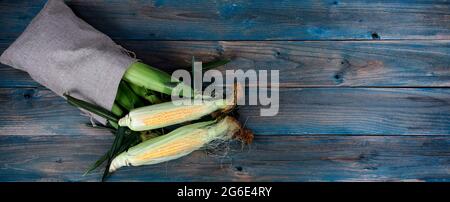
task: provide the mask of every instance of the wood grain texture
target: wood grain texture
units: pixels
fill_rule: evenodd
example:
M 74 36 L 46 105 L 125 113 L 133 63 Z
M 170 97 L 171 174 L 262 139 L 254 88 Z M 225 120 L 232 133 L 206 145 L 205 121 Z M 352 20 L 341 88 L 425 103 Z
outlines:
M 399 39 L 450 39 L 450 4 L 444 0 L 435 0 L 431 1 L 423 0 L 396 0 L 382 1 L 360 0 L 356 1 L 336 0 L 312 0 L 304 1 L 286 0 L 281 2 L 277 1 L 245 1 L 241 0 L 225 1 L 198 1 L 194 0 L 182 1 L 169 0 L 141 1 L 131 1 L 127 3 L 117 0 L 97 0 L 93 1 L 73 0 L 67 2 L 78 16 L 101 31 L 115 39 L 164 40 L 308 40 Z M 37 14 L 44 4 L 46 0 L 28 1 L 5 0 L 0 2 L 0 21 L 2 25 L 1 39 L 14 39 L 22 32 L 33 17 Z
M 27 88 L 20 88 L 12 89 L 0 88 L 0 136 L 5 135 L 20 135 L 74 135 L 78 134 L 91 135 L 101 135 L 105 133 L 93 133 L 87 125 L 90 121 L 89 116 L 81 116 L 82 112 L 76 108 L 71 106 L 62 98 L 47 89 Z M 98 131 L 104 131 L 100 129 Z
M 233 62 L 220 69 L 280 69 L 280 113 L 273 117 L 259 117 L 261 106 L 245 106 L 239 108 L 240 120 L 256 133 L 255 142 L 247 148 L 233 143 L 224 157 L 222 151 L 212 155 L 200 150 L 184 158 L 156 165 L 121 169 L 111 177 L 109 181 L 450 181 L 450 21 L 450 3 L 445 0 L 400 0 L 370 1 L 366 0 L 248 1 L 236 0 L 202 1 L 148 0 L 123 2 L 118 0 L 68 0 L 68 5 L 84 20 L 111 37 L 122 46 L 134 52 L 145 62 L 167 71 L 189 67 L 192 56 L 205 62 L 222 57 L 232 58 Z M 108 131 L 88 127 L 89 119 L 81 115 L 79 110 L 69 105 L 61 98 L 35 82 L 24 72 L 0 64 L 0 181 L 99 181 L 101 174 L 99 170 L 89 176 L 81 176 L 87 167 L 110 147 L 113 137 Z M 0 53 L 16 38 L 42 7 L 46 0 L 25 1 L 1 0 L 0 5 Z
M 274 135 L 281 134 L 288 135 L 327 134 L 342 135 L 346 134 L 361 135 L 450 135 L 450 89 L 418 88 L 396 89 L 384 88 L 343 88 L 339 89 L 333 88 L 294 88 L 280 90 L 279 114 L 272 117 L 260 117 L 260 108 L 268 108 L 261 106 L 241 106 L 239 110 L 241 121 L 258 135 Z M 49 135 L 64 134 L 68 135 L 81 134 L 89 135 L 88 129 L 85 125 L 89 119 L 80 115 L 80 111 L 69 105 L 61 98 L 46 89 L 29 89 L 25 88 L 15 89 L 0 88 L 0 136 L 7 135 Z
M 272 41 L 220 41 L 216 42 L 210 41 L 117 41 L 124 47 L 136 53 L 138 57 L 147 63 L 170 72 L 180 68 L 189 67 L 193 55 L 198 60 L 206 62 L 222 57 L 232 58 L 232 62 L 218 70 L 232 69 L 255 70 L 280 70 L 280 83 L 282 87 L 295 87 L 360 86 L 369 87 L 374 86 L 379 87 L 404 86 L 427 87 L 450 87 L 450 41 L 446 40 L 434 41 L 383 41 L 369 42 L 365 41 L 313 42 L 283 41 L 276 42 Z M 39 86 L 26 73 L 4 66 L 0 66 L 0 87 L 28 87 Z M 8 46 L 8 42 L 0 42 L 0 51 Z
M 123 168 L 118 170 L 108 181 L 448 181 L 450 177 L 450 154 L 448 150 L 450 143 L 450 137 L 410 136 L 406 137 L 392 136 L 341 136 L 307 136 L 301 137 L 271 136 L 257 136 L 255 142 L 249 147 L 242 148 L 238 145 L 232 144 L 226 156 L 220 152 L 210 155 L 203 151 L 199 151 L 175 161 L 149 166 Z M 112 141 L 111 136 L 73 136 L 56 135 L 54 136 L 0 136 L 0 181 L 99 181 L 101 174 L 101 170 L 83 177 L 81 173 L 104 152 Z
M 300 89 L 280 89 L 280 97 L 279 112 L 276 116 L 270 117 L 259 116 L 260 108 L 268 108 L 256 106 L 242 106 L 239 110 L 242 119 L 257 134 L 282 134 L 290 134 L 294 135 L 305 134 L 356 134 L 401 135 L 418 135 L 422 134 L 433 135 L 450 135 L 450 89 L 410 88 L 406 89 L 396 88 L 344 88 L 340 89 L 332 88 L 308 88 Z

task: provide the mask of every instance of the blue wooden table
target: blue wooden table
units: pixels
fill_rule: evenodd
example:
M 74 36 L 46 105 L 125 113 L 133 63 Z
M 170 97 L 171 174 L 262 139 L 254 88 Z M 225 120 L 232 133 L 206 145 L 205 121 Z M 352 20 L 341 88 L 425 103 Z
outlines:
M 344 1 L 337 0 L 285 1 L 173 1 L 169 0 L 139 1 L 98 0 L 92 1 L 75 0 L 67 2 L 77 15 L 128 49 L 134 51 L 144 62 L 169 71 L 190 65 L 192 55 L 205 62 L 220 57 L 230 57 L 234 60 L 221 69 L 280 69 L 280 113 L 273 117 L 259 117 L 259 106 L 240 107 L 240 117 L 256 134 L 255 142 L 249 147 L 232 146 L 226 155 L 212 155 L 204 151 L 198 151 L 184 158 L 156 165 L 121 169 L 111 177 L 109 181 L 450 181 L 450 2 L 443 0 L 394 0 L 378 1 L 366 0 Z M 101 170 L 86 176 L 81 176 L 87 167 L 105 152 L 113 142 L 109 132 L 85 126 L 90 121 L 62 99 L 34 81 L 25 73 L 6 66 L 0 66 L 0 181 L 99 181 Z M 0 5 L 0 52 L 6 49 L 44 5 L 45 0 L 1 0 Z

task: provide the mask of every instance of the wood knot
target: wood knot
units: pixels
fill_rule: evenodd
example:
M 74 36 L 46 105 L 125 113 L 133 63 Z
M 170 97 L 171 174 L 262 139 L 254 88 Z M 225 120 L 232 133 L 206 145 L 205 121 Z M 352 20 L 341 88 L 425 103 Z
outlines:
M 372 39 L 375 40 L 379 40 L 380 38 L 379 34 L 375 32 L 371 34 Z
M 33 98 L 33 97 L 35 93 L 35 91 L 33 90 L 25 90 L 27 91 L 23 92 L 23 96 L 25 99 L 29 99 Z
M 26 99 L 29 99 L 33 96 L 31 95 L 27 93 L 26 93 L 22 96 Z

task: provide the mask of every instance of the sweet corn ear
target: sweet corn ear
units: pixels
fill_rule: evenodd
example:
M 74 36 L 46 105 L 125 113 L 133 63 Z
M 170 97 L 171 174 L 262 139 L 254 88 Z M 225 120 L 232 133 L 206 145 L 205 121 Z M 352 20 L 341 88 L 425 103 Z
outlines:
M 234 118 L 226 117 L 217 122 L 215 121 L 202 122 L 181 127 L 165 135 L 154 138 L 141 143 L 118 155 L 112 162 L 110 168 L 110 172 L 112 172 L 123 166 L 135 166 L 155 164 L 179 158 L 201 148 L 211 142 L 217 140 L 226 141 L 235 138 L 239 138 L 234 135 L 242 131 L 239 123 Z
M 229 108 L 228 102 L 225 100 L 212 100 L 208 101 L 204 101 L 202 104 L 184 105 L 177 105 L 172 102 L 167 102 L 159 104 L 152 105 L 131 110 L 129 114 L 119 120 L 119 126 L 128 126 L 131 130 L 138 131 L 151 130 L 185 122 L 195 120 L 219 110 L 224 110 Z

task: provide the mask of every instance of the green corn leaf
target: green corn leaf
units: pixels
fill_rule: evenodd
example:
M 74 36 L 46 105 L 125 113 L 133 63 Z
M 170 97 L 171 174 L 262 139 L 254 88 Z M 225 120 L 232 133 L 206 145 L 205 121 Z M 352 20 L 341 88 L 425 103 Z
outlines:
M 129 87 L 133 90 L 135 94 L 145 99 L 151 103 L 151 104 L 155 104 L 160 103 L 162 102 L 158 96 L 152 91 L 144 88 L 145 87 L 138 86 L 134 84 L 130 83 L 128 83 Z
M 87 169 L 83 175 L 84 176 L 88 174 L 97 168 L 101 165 L 108 159 L 109 153 L 108 151 L 106 154 L 105 154 L 92 165 Z
M 118 129 L 113 143 L 112 146 L 107 154 L 107 164 L 102 177 L 102 181 L 105 181 L 109 174 L 109 170 L 110 164 L 114 156 L 114 153 L 116 153 L 118 149 L 121 145 L 124 137 L 125 135 L 126 127 L 119 127 Z
M 124 113 L 124 112 L 116 102 L 113 104 L 113 106 L 111 110 L 112 113 L 118 117 L 122 117 Z
M 120 127 L 117 131 L 115 139 L 111 148 L 107 153 L 103 156 L 93 165 L 90 168 L 86 173 L 90 172 L 99 166 L 104 162 L 107 161 L 106 167 L 102 177 L 102 181 L 105 181 L 106 179 L 109 175 L 109 169 L 111 162 L 116 156 L 125 151 L 129 148 L 139 143 L 140 143 L 140 133 L 138 132 L 131 131 L 131 130 L 125 127 Z
M 104 118 L 108 120 L 112 121 L 116 123 L 118 122 L 118 117 L 111 112 L 101 107 L 87 102 L 82 100 L 77 99 L 67 94 L 64 94 L 64 95 L 67 99 L 68 103 L 76 107 L 78 107 L 84 109 L 88 111 Z
M 110 124 L 113 122 L 108 122 L 108 124 L 106 126 L 102 125 L 92 125 L 92 123 L 86 123 L 85 125 L 89 127 L 96 128 L 104 129 L 109 130 L 109 131 L 114 133 L 115 135 L 115 133 L 117 129 L 118 128 L 116 128 Z
M 119 85 L 118 92 L 117 90 L 116 100 L 119 104 L 119 105 L 123 107 L 129 111 L 135 108 L 141 107 L 145 105 L 144 101 L 140 99 L 140 97 L 134 93 L 134 92 L 128 85 L 125 81 L 121 81 Z
M 134 132 L 130 135 L 128 135 L 124 137 L 124 139 L 123 143 L 119 148 L 115 155 L 112 156 L 114 157 L 121 153 L 125 151 L 129 148 L 139 143 L 140 141 L 140 137 L 138 133 L 136 132 Z M 107 161 L 110 155 L 111 150 L 110 150 L 102 156 L 93 164 L 87 169 L 83 175 L 84 176 L 92 172 L 106 161 Z

